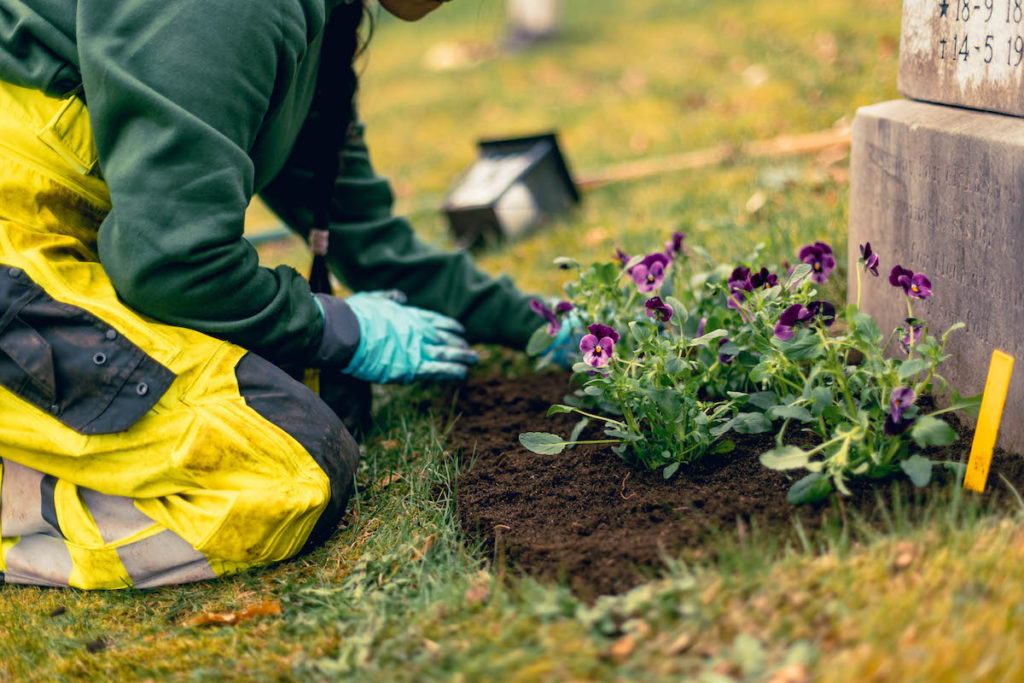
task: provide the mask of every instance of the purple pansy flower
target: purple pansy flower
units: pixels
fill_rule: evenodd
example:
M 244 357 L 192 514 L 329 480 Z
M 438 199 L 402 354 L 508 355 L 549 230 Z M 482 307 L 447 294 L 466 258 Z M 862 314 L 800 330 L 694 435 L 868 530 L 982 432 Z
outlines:
M 827 326 L 831 325 L 835 319 L 835 307 L 827 301 L 812 301 L 805 307 L 799 304 L 794 304 L 783 311 L 774 329 L 775 336 L 784 341 L 791 339 L 794 335 L 796 326 L 812 321 L 816 317 L 820 317 L 823 323 Z
M 721 363 L 726 365 L 731 364 L 736 357 L 736 354 L 728 355 L 723 353 L 719 353 L 717 357 Z M 719 349 L 726 344 L 730 342 L 730 338 L 722 338 L 718 344 Z
M 703 336 L 707 322 L 707 317 L 702 317 L 699 322 L 696 332 L 696 336 L 699 337 Z
M 902 328 L 903 332 L 899 339 L 899 343 L 904 352 L 909 354 L 910 348 L 920 340 L 924 327 L 924 322 L 916 318 L 905 318 L 906 326 Z
M 556 336 L 561 329 L 562 324 L 558 316 L 563 314 L 573 309 L 573 305 L 567 301 L 560 301 L 553 310 L 540 300 L 535 298 L 530 300 L 529 305 L 533 311 L 545 319 L 548 323 L 548 327 L 547 331 L 550 336 Z
M 892 392 L 890 399 L 890 412 L 887 417 L 884 429 L 887 434 L 892 435 L 897 435 L 902 433 L 909 427 L 913 420 L 904 420 L 904 412 L 913 405 L 916 399 L 916 394 L 912 389 L 905 387 L 900 387 Z
M 753 291 L 753 285 L 751 281 L 749 268 L 742 267 L 738 267 L 734 269 L 727 282 L 729 294 L 727 304 L 729 308 L 738 309 L 745 298 L 745 292 Z
M 622 251 L 620 248 L 616 247 L 615 252 L 615 256 L 618 261 L 624 266 L 630 261 L 632 257 L 628 254 Z
M 666 249 L 665 254 L 669 259 L 673 259 L 678 254 L 680 254 L 684 251 L 682 246 L 686 233 L 680 232 L 672 232 L 671 239 L 666 244 Z
M 673 314 L 672 308 L 662 301 L 661 297 L 655 296 L 645 302 L 646 313 L 648 317 L 654 318 L 661 322 L 668 322 L 671 318 Z
M 750 275 L 749 282 L 754 289 L 761 288 L 769 288 L 778 285 L 778 279 L 776 274 L 769 272 L 766 267 L 762 267 L 759 272 Z
M 668 257 L 661 252 L 647 255 L 642 262 L 633 267 L 629 274 L 638 287 L 639 292 L 648 293 L 661 286 L 665 276 L 665 268 L 669 263 Z
M 768 271 L 767 267 L 762 267 L 759 272 L 751 273 L 750 268 L 736 267 L 727 281 L 729 291 L 728 304 L 730 308 L 737 309 L 744 300 L 747 292 L 751 292 L 760 288 L 768 288 L 778 285 L 777 275 Z
M 613 353 L 614 344 L 620 339 L 619 335 L 613 328 L 597 323 L 588 326 L 589 333 L 580 340 L 580 349 L 583 353 L 583 361 L 594 367 L 603 367 L 610 361 Z
M 836 264 L 832 249 L 827 243 L 821 242 L 817 242 L 812 245 L 807 245 L 800 249 L 798 256 L 802 262 L 811 265 L 812 269 L 811 280 L 819 284 L 827 282 L 828 276 L 835 268 Z
M 879 275 L 879 258 L 877 254 L 873 252 L 869 241 L 863 245 L 860 245 L 861 261 L 863 265 L 865 272 L 869 272 L 877 278 Z
M 889 274 L 889 281 L 891 285 L 902 288 L 905 294 L 909 297 L 922 299 L 926 299 L 932 295 L 931 284 L 930 280 L 924 275 L 896 265 Z

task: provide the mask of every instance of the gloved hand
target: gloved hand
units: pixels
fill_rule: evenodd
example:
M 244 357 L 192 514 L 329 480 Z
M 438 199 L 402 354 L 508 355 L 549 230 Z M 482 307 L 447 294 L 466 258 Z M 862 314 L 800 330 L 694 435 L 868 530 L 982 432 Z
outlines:
M 542 355 L 550 354 L 550 361 L 565 369 L 569 369 L 577 362 L 581 360 L 581 352 L 579 346 L 582 336 L 582 321 L 573 313 L 569 313 L 562 321 L 562 325 L 552 340 L 550 345 L 543 351 Z
M 464 329 L 460 323 L 450 317 L 430 311 L 397 303 L 390 298 L 373 293 L 359 293 L 344 299 L 359 323 L 360 339 L 355 352 L 344 372 L 354 377 L 376 383 L 398 382 L 407 383 L 417 380 L 449 380 L 465 378 L 467 366 L 478 362 L 479 355 L 470 349 L 462 337 Z

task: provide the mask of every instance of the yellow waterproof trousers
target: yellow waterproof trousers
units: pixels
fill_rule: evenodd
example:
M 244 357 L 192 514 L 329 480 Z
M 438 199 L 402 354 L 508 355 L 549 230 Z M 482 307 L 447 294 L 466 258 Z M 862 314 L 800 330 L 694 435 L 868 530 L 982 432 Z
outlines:
M 96 256 L 97 229 L 110 208 L 108 190 L 100 177 L 86 109 L 80 98 L 57 99 L 0 82 L 0 582 L 96 588 L 148 587 L 210 578 L 285 559 L 328 535 L 345 509 L 359 448 L 338 418 L 313 392 L 264 359 L 237 346 L 189 329 L 159 324 L 120 303 Z

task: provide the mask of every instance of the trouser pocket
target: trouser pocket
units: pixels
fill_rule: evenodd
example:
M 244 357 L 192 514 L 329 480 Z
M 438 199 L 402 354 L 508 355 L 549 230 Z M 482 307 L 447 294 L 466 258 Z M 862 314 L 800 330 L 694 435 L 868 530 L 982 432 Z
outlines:
M 0 263 L 0 384 L 22 399 L 51 414 L 62 423 L 81 434 L 105 434 L 125 431 L 152 408 L 176 378 L 175 374 L 152 358 L 112 327 L 84 309 L 54 300 L 20 268 Z

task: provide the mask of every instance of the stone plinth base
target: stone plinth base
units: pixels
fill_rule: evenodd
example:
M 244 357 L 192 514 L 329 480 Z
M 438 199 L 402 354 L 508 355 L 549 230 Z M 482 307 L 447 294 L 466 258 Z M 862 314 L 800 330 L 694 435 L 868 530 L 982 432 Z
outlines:
M 928 321 L 930 333 L 939 335 L 955 322 L 962 321 L 968 328 L 954 333 L 947 350 L 953 355 L 939 370 L 961 394 L 982 392 L 993 347 L 1024 360 L 1024 119 L 898 99 L 858 110 L 852 131 L 849 250 L 850 300 L 855 300 L 858 245 L 869 241 L 881 260 L 880 278 L 863 275 L 861 309 L 875 317 L 884 335 L 906 318 L 906 300 L 901 290 L 888 284 L 888 272 L 897 264 L 930 277 L 934 293 L 930 300 L 913 300 L 914 316 Z M 1024 454 L 1024 364 L 1020 364 L 1010 385 L 998 445 Z M 901 353 L 894 340 L 889 352 Z

